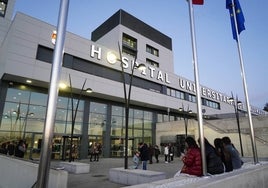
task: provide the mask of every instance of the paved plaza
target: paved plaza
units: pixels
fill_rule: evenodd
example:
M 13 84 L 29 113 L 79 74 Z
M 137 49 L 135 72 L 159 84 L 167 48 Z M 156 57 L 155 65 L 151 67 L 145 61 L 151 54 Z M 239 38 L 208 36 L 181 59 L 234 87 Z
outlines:
M 78 160 L 75 162 L 89 163 L 90 165 L 90 173 L 82 174 L 73 174 L 69 173 L 68 178 L 68 188 L 88 188 L 92 187 L 105 188 L 117 188 L 127 186 L 125 185 L 117 184 L 109 181 L 109 169 L 111 168 L 124 167 L 124 159 L 122 158 L 100 158 L 100 161 L 96 162 L 90 162 L 90 160 Z M 169 178 L 173 177 L 176 172 L 181 169 L 182 165 L 182 164 L 179 158 L 175 158 L 171 163 L 165 163 L 164 158 L 159 157 L 161 158 L 160 159 L 159 163 L 147 164 L 148 170 L 163 172 L 167 173 L 166 174 L 167 178 Z M 56 166 L 58 162 L 53 160 L 51 166 Z M 130 168 L 132 164 L 132 160 L 130 157 L 129 159 L 129 166 Z
M 109 181 L 109 172 L 110 168 L 124 167 L 124 158 L 100 158 L 99 162 L 92 162 L 88 159 L 80 160 L 75 161 L 78 162 L 90 164 L 90 172 L 83 174 L 75 174 L 69 173 L 68 178 L 68 188 L 89 188 L 93 187 L 104 188 L 116 188 L 125 187 L 126 185 L 119 184 L 115 183 Z M 164 157 L 159 157 L 159 163 L 155 163 L 155 159 L 153 164 L 148 164 L 147 166 L 148 170 L 156 171 L 161 172 L 166 172 L 166 178 L 172 178 L 177 171 L 181 169 L 183 164 L 179 158 L 175 156 L 174 161 L 165 164 Z M 51 161 L 51 167 L 57 167 L 61 161 Z M 252 164 L 253 158 L 243 158 L 243 161 L 247 163 Z M 128 162 L 130 163 L 128 165 L 130 169 L 132 165 L 132 158 L 129 158 Z M 268 161 L 267 157 L 259 160 L 262 161 Z

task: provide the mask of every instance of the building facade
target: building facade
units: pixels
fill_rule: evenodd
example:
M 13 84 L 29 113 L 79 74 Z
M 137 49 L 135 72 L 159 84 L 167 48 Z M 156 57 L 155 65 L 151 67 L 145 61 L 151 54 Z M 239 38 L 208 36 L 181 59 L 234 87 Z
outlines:
M 130 105 L 128 135 L 128 153 L 130 157 L 140 141 L 155 144 L 157 122 L 175 121 L 183 116 L 196 117 L 196 91 L 195 82 L 174 74 L 174 67 L 172 45 L 172 39 L 131 15 L 123 10 L 119 10 L 96 29 L 92 32 L 91 41 L 67 31 L 66 35 L 61 73 L 61 83 L 65 83 L 66 89 L 60 88 L 55 119 L 52 158 L 65 160 L 69 155 L 72 126 L 74 122 L 73 136 L 73 142 L 78 148 L 79 159 L 87 158 L 89 149 L 95 143 L 102 144 L 102 156 L 107 157 L 124 157 L 125 125 L 125 108 L 123 84 L 125 82 L 128 90 L 132 84 Z M 51 35 L 57 27 L 22 13 L 18 13 L 12 18 L 15 1 L 11 0 L 0 0 L 1 5 L 0 20 L 0 98 L 0 143 L 7 143 L 13 140 L 25 139 L 28 146 L 28 154 L 30 158 L 39 157 L 40 153 L 47 107 L 48 92 L 52 63 L 54 46 L 51 40 Z M 203 111 L 207 118 L 216 118 L 222 114 L 233 113 L 233 107 L 229 100 L 230 96 L 201 85 L 202 107 Z M 133 68 L 133 78 L 131 82 L 132 67 L 143 63 L 147 68 L 142 71 Z M 257 115 L 265 113 L 262 110 L 252 107 L 252 113 Z M 85 88 L 91 88 L 94 92 L 89 94 L 84 91 Z M 239 108 L 243 112 L 243 105 Z M 74 121 L 73 116 L 75 112 L 76 116 Z M 183 111 L 178 110 L 183 107 Z

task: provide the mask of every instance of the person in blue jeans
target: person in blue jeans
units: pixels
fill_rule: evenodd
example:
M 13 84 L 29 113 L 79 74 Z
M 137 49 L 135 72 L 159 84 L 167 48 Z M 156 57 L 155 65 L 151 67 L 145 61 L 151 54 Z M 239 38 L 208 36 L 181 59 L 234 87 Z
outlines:
M 149 153 L 148 146 L 147 144 L 142 142 L 142 143 L 139 144 L 140 156 L 140 158 L 142 162 L 142 168 L 143 170 L 147 170 L 147 162 L 149 159 Z

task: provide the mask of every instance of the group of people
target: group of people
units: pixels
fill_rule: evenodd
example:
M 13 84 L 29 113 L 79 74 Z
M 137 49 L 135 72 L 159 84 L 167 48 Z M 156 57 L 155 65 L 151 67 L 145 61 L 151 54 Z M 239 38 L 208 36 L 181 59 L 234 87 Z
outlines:
M 138 169 L 141 160 L 143 170 L 147 170 L 147 162 L 148 160 L 151 165 L 153 162 L 153 156 L 155 156 L 156 162 L 157 164 L 159 161 L 160 150 L 158 146 L 159 145 L 152 146 L 150 143 L 149 147 L 146 143 L 142 142 L 138 144 L 138 150 L 134 152 L 133 161 L 133 167 L 134 169 Z
M 164 151 L 165 163 L 169 163 L 169 162 L 173 161 L 174 157 L 174 150 L 175 152 L 174 146 L 170 143 L 171 144 L 166 144 L 164 148 Z
M 95 144 L 91 144 L 89 149 L 90 159 L 91 163 L 93 161 L 97 161 L 98 163 L 99 159 L 99 155 L 101 154 L 102 150 L 102 145 L 99 143 L 93 143 Z
M 25 154 L 27 147 L 26 149 L 26 144 L 24 140 L 18 140 L 20 141 L 16 144 L 12 141 L 8 144 L 2 144 L 0 149 L 0 153 L 10 156 L 16 156 L 14 157 L 24 158 L 24 154 Z
M 206 160 L 207 173 L 212 175 L 216 174 L 220 174 L 225 172 L 229 172 L 240 168 L 244 164 L 240 157 L 239 153 L 232 143 L 230 137 L 225 137 L 219 138 L 214 139 L 214 146 L 204 137 L 204 146 L 205 150 Z M 194 138 L 188 136 L 185 140 L 185 146 L 186 148 L 185 153 L 182 153 L 181 158 L 183 165 L 182 169 L 174 176 L 177 176 L 184 174 L 198 176 L 203 176 L 202 163 L 201 150 Z

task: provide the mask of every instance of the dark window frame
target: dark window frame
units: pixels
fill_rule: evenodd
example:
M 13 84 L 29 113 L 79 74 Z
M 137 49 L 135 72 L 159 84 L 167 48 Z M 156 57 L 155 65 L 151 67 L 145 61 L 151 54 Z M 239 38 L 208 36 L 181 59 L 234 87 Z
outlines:
M 0 7 L 4 9 L 0 11 L 0 17 L 5 17 L 8 4 L 8 0 L 0 0 Z
M 146 52 L 147 52 L 155 56 L 159 57 L 159 50 L 147 44 L 146 45 Z

